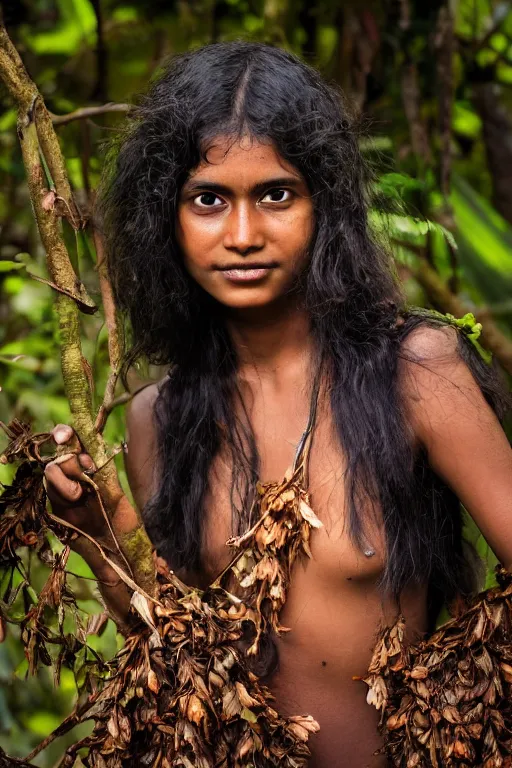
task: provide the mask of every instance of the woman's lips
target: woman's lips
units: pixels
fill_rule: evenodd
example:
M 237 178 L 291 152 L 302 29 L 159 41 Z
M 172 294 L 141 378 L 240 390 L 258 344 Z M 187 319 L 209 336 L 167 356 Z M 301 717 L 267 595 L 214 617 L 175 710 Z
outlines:
M 268 275 L 275 267 L 271 266 L 265 267 L 253 267 L 222 269 L 221 271 L 224 277 L 231 282 L 240 283 L 246 283 L 260 280 Z

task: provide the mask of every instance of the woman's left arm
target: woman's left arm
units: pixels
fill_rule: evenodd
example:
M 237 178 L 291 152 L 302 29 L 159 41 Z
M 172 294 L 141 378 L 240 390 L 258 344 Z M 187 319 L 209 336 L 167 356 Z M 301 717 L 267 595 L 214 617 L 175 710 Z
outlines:
M 497 557 L 507 570 L 512 570 L 512 448 L 494 412 L 485 399 L 470 370 L 457 351 L 457 330 L 452 327 L 432 328 L 423 326 L 411 332 L 402 344 L 404 351 L 423 358 L 421 363 L 406 361 L 400 362 L 405 408 L 416 438 L 427 449 L 430 466 L 451 487 L 470 514 Z

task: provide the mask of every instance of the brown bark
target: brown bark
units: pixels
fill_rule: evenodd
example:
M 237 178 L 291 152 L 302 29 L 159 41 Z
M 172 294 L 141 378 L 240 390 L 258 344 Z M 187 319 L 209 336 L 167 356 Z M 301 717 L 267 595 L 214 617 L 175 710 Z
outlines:
M 101 236 L 97 229 L 94 229 L 94 239 L 97 256 L 97 267 L 103 306 L 108 334 L 108 342 L 109 358 L 111 370 L 107 382 L 103 400 L 96 418 L 95 427 L 98 432 L 102 432 L 109 412 L 115 399 L 115 390 L 121 367 L 123 346 L 123 341 L 117 311 L 115 306 L 112 288 L 108 277 Z
M 453 19 L 448 8 L 443 6 L 439 13 L 435 41 L 436 56 L 437 60 L 438 104 L 440 143 L 439 180 L 440 188 L 446 200 L 450 193 L 450 186 L 452 159 L 452 120 L 454 93 L 453 61 L 454 57 L 454 38 Z

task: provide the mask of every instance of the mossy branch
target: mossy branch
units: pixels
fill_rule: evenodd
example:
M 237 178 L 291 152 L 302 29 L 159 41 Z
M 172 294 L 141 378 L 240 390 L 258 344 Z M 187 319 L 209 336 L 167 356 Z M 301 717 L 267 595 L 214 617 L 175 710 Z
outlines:
M 421 259 L 417 270 L 413 271 L 413 276 L 423 288 L 432 303 L 444 312 L 448 312 L 456 317 L 461 317 L 472 310 L 456 295 L 451 292 L 436 272 L 425 260 Z M 494 322 L 488 311 L 484 310 L 474 312 L 476 319 L 482 322 L 482 342 L 485 347 L 495 354 L 497 359 L 507 372 L 512 376 L 512 343 Z
M 118 479 L 114 463 L 108 460 L 108 451 L 97 425 L 93 409 L 88 360 L 83 357 L 80 333 L 79 312 L 94 313 L 96 308 L 74 271 L 63 239 L 61 218 L 65 217 L 75 229 L 83 226 L 84 222 L 73 199 L 62 153 L 53 126 L 51 117 L 36 86 L 30 78 L 16 49 L 12 43 L 4 26 L 0 24 L 0 75 L 18 109 L 18 132 L 33 210 L 46 256 L 49 274 L 58 291 L 55 307 L 60 335 L 62 373 L 74 427 L 87 451 L 100 469 L 94 477 L 115 530 L 116 512 L 124 495 Z M 135 580 L 147 593 L 152 593 L 155 585 L 155 575 L 150 543 L 140 521 L 132 530 L 116 531 L 124 553 L 131 566 Z M 117 377 L 120 352 L 116 326 L 110 325 L 109 331 L 113 336 L 109 343 L 109 352 L 113 355 L 111 385 Z M 106 295 L 105 281 L 107 276 L 102 272 L 103 295 Z

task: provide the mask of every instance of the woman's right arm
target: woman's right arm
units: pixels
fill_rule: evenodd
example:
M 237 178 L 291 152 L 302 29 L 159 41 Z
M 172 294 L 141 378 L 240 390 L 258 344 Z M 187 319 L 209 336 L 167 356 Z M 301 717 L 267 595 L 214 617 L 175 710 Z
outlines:
M 69 446 L 70 452 L 76 450 L 77 454 L 63 463 L 50 462 L 45 469 L 46 486 L 53 514 L 64 519 L 90 536 L 103 546 L 111 550 L 115 547 L 95 494 L 83 479 L 83 469 L 94 469 L 94 463 L 89 455 L 79 448 L 76 434 L 69 425 L 59 424 L 51 431 L 56 444 Z M 158 384 L 151 384 L 135 394 L 128 404 L 126 410 L 126 443 L 125 464 L 128 480 L 136 506 L 140 511 L 154 491 L 156 458 L 156 439 L 153 421 L 153 408 L 158 392 Z M 72 548 L 84 558 L 97 578 L 99 588 L 107 608 L 121 631 L 125 632 L 129 629 L 128 617 L 131 595 L 131 590 L 124 584 L 115 571 L 104 559 L 96 546 L 84 536 L 80 536 L 72 542 Z M 132 531 L 138 524 L 137 513 L 125 495 L 121 494 L 111 519 L 112 527 L 117 534 Z M 123 566 L 122 560 L 115 558 L 117 565 Z

